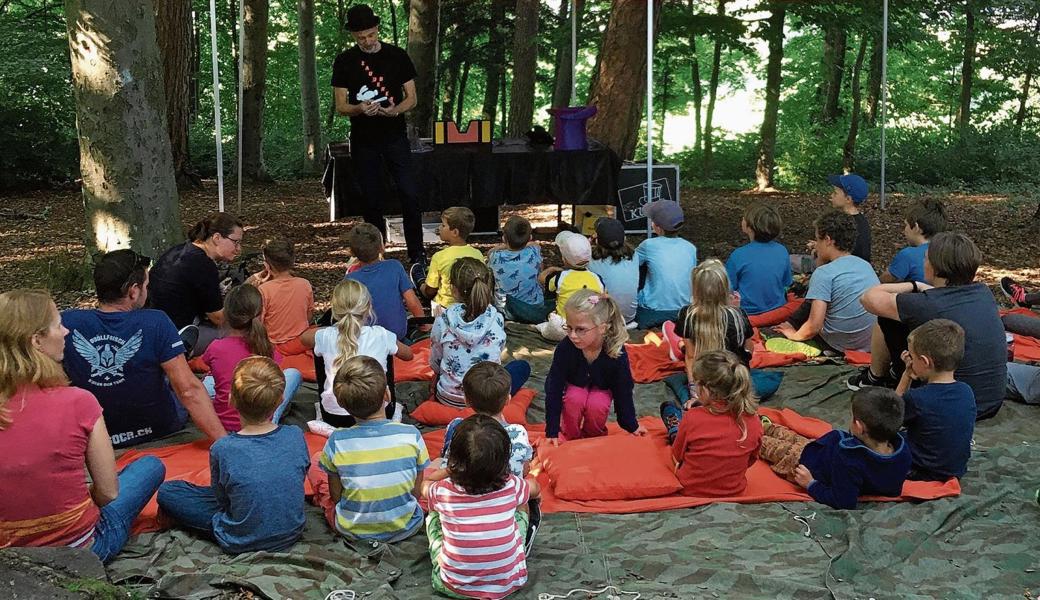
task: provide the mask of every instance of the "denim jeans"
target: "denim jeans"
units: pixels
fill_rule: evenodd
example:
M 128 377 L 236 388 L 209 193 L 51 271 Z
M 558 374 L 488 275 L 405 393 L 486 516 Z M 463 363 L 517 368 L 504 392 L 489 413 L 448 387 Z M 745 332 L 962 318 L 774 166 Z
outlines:
M 676 321 L 679 309 L 673 310 L 655 310 L 640 306 L 637 308 L 636 321 L 639 329 L 649 329 L 655 327 L 660 327 L 665 321 Z
M 286 411 L 292 400 L 302 383 L 302 375 L 299 370 L 292 368 L 288 368 L 283 371 L 285 379 L 285 387 L 283 395 L 283 400 L 273 413 L 272 422 L 278 424 Z M 215 382 L 213 376 L 206 376 L 203 380 L 203 384 L 207 392 L 211 398 L 215 397 Z
M 361 143 L 351 140 L 351 155 L 354 172 L 363 200 L 362 216 L 366 222 L 376 226 L 386 239 L 386 225 L 383 217 L 382 206 L 387 194 L 383 175 L 385 164 L 396 186 L 402 210 L 403 224 L 409 260 L 413 262 L 424 255 L 422 236 L 421 210 L 419 204 L 418 186 L 414 170 L 409 141 L 405 135 L 390 139 Z
M 525 360 L 513 360 L 503 366 L 509 374 L 511 378 L 511 385 L 510 396 L 515 395 L 529 379 L 531 374 L 531 367 L 529 362 Z
M 92 550 L 103 563 L 107 563 L 119 553 L 128 540 L 132 523 L 137 517 L 159 487 L 165 476 L 165 466 L 157 457 L 145 455 L 128 465 L 118 474 L 119 492 L 117 498 L 108 504 L 100 508 L 100 518 L 95 527 L 95 537 Z
M 212 535 L 213 528 L 212 524 L 213 516 L 221 509 L 215 494 L 210 486 L 202 486 L 184 481 L 176 480 L 163 483 L 158 489 L 157 500 L 162 511 L 184 527 Z
M 548 315 L 553 309 L 555 305 L 555 301 L 546 301 L 540 304 L 530 304 L 519 300 L 511 296 L 506 296 L 505 301 L 506 318 L 517 322 L 531 324 L 537 324 L 545 321 Z

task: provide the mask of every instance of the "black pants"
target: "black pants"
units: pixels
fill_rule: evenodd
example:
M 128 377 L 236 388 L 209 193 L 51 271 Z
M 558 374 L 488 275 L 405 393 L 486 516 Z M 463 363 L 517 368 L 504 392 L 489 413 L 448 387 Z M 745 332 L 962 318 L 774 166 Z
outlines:
M 338 428 L 349 428 L 356 425 L 356 420 L 354 416 L 350 415 L 340 415 L 329 413 L 319 404 L 319 418 L 328 424 Z M 387 419 L 392 419 L 395 411 L 395 404 L 389 403 L 385 410 L 385 415 Z
M 413 262 L 424 257 L 421 216 L 416 178 L 414 172 L 410 146 L 407 136 L 402 135 L 391 139 L 374 142 L 351 142 L 351 154 L 356 180 L 363 196 L 363 217 L 365 221 L 379 228 L 385 239 L 386 229 L 382 209 L 387 193 L 383 180 L 384 164 L 388 169 L 397 189 L 402 209 L 403 225 L 409 259 Z
M 889 353 L 891 364 L 891 369 L 896 379 L 899 379 L 905 369 L 905 365 L 901 357 L 903 352 L 908 349 L 908 339 L 911 329 L 905 324 L 899 321 L 887 318 L 879 317 L 877 321 L 883 335 Z

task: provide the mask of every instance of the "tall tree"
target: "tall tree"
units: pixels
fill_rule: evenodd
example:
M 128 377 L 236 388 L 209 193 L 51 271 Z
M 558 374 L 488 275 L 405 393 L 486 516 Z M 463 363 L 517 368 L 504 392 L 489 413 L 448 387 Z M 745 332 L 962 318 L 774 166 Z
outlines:
M 713 120 L 720 75 L 723 40 L 720 33 L 715 39 L 712 57 L 711 72 L 709 78 L 709 96 L 703 132 L 704 136 L 702 174 L 705 179 L 711 179 L 713 164 Z M 718 0 L 716 6 L 716 15 L 720 17 L 725 16 L 726 4 L 727 0 Z
M 694 27 L 689 27 L 688 42 L 691 55 L 691 76 L 693 92 L 694 111 L 695 121 L 695 148 L 703 151 L 702 118 L 703 92 L 700 70 L 699 57 L 697 49 L 697 37 L 694 31 Z M 695 12 L 694 5 L 694 0 L 687 0 L 687 6 L 688 14 L 692 18 Z
M 775 152 L 778 121 L 779 100 L 782 83 L 782 67 L 784 43 L 784 25 L 786 10 L 784 5 L 777 2 L 771 5 L 771 10 L 766 29 L 766 38 L 768 42 L 768 56 L 764 114 L 760 132 L 760 138 L 756 168 L 756 178 L 757 190 L 761 192 L 774 190 Z
M 588 123 L 588 134 L 612 148 L 622 159 L 631 159 L 634 155 L 639 136 L 646 85 L 646 48 L 647 20 L 646 3 L 634 2 L 612 2 L 609 20 L 603 39 L 598 61 L 598 72 L 590 95 L 589 104 L 598 106 L 598 113 Z M 654 0 L 654 23 L 655 33 L 660 17 L 661 0 Z
M 254 181 L 271 181 L 271 177 L 267 172 L 263 154 L 264 116 L 266 97 L 266 79 L 267 63 L 269 0 L 242 0 L 244 10 L 243 20 L 242 75 L 242 108 L 241 123 L 242 137 L 240 141 L 242 154 L 242 175 Z
M 491 0 L 491 15 L 488 32 L 488 44 L 484 66 L 485 78 L 485 90 L 482 108 L 482 115 L 494 123 L 499 101 L 500 88 L 502 88 L 506 46 L 505 39 L 508 26 L 506 19 L 506 9 L 510 0 Z
M 166 103 L 167 125 L 177 182 L 180 187 L 201 187 L 201 179 L 192 165 L 188 137 L 192 114 L 194 78 L 193 60 L 195 38 L 193 34 L 191 0 L 154 0 L 156 34 L 162 63 Z
M 408 113 L 413 127 L 423 136 L 430 135 L 432 122 L 434 118 L 434 109 L 437 84 L 435 77 L 436 71 L 435 65 L 438 24 L 438 15 L 440 0 L 410 0 L 407 51 L 418 73 L 416 80 L 416 107 Z
M 463 58 L 463 63 L 458 88 L 458 96 L 456 104 L 455 115 L 454 120 L 460 127 L 464 126 L 464 116 L 466 92 L 472 63 L 468 56 Z
M 845 172 L 852 172 L 855 167 L 855 151 L 860 121 L 862 92 L 860 86 L 861 72 L 868 43 L 868 35 L 864 33 L 861 38 L 853 69 L 851 85 L 852 99 L 852 108 L 849 131 L 843 149 L 843 168 Z
M 866 108 L 864 112 L 864 119 L 867 124 L 872 127 L 876 125 L 877 121 L 879 104 L 881 94 L 883 49 L 880 37 L 876 32 L 873 36 L 873 45 L 869 65 L 869 72 L 867 86 L 867 91 Z
M 153 12 L 122 0 L 66 0 L 65 8 L 79 139 L 83 197 L 87 223 L 87 248 L 104 252 L 129 247 L 149 256 L 157 256 L 182 238 L 177 191 L 167 126 L 162 63 L 159 53 Z
M 315 42 L 314 0 L 297 0 L 299 55 L 299 71 L 303 137 L 304 141 L 303 154 L 303 172 L 310 174 L 316 174 L 320 168 L 321 150 L 321 123 L 316 69 Z
M 561 0 L 561 4 L 556 35 L 557 46 L 554 83 L 552 102 L 553 107 L 569 106 L 571 100 L 571 91 L 573 83 L 574 74 L 571 69 L 571 27 L 569 11 L 572 0 Z M 584 0 L 576 0 L 576 6 L 575 10 L 577 22 L 577 44 L 580 48 L 581 19 L 584 7 Z
M 511 111 L 507 133 L 511 136 L 518 136 L 529 130 L 532 124 L 534 108 L 535 79 L 537 68 L 539 13 L 540 0 L 517 0 L 517 15 L 514 29 L 513 52 L 513 75 L 510 96 Z
M 958 138 L 961 143 L 965 143 L 971 120 L 971 111 L 972 89 L 974 78 L 974 66 L 977 49 L 975 0 L 965 0 L 964 4 L 965 16 L 965 26 L 963 38 L 963 55 L 961 67 L 960 96 L 955 125 L 957 130 Z
M 1029 40 L 1028 53 L 1030 59 L 1027 63 L 1022 87 L 1019 96 L 1019 105 L 1014 120 L 1014 124 L 1016 132 L 1021 132 L 1027 110 L 1027 104 L 1031 90 L 1031 86 L 1037 65 L 1035 58 L 1040 40 L 1040 12 L 1038 12 L 1034 24 L 1031 36 Z
M 822 59 L 822 76 L 817 93 L 821 103 L 820 121 L 825 124 L 834 123 L 840 113 L 840 96 L 845 68 L 845 58 L 847 43 L 847 34 L 844 24 L 838 18 L 830 18 L 824 26 L 824 47 Z

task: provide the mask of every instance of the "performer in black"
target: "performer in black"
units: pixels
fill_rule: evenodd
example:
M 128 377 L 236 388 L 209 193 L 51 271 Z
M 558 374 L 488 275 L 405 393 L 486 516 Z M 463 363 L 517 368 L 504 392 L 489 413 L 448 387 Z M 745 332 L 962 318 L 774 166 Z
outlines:
M 415 67 L 404 49 L 379 40 L 379 19 L 368 5 L 357 4 L 348 9 L 346 26 L 356 42 L 355 46 L 339 54 L 334 61 L 331 83 L 334 89 L 337 113 L 351 117 L 351 155 L 356 177 L 364 198 L 363 219 L 381 229 L 385 240 L 386 228 L 382 210 L 382 201 L 385 195 L 382 177 L 383 165 L 387 165 L 400 194 L 407 251 L 414 269 L 424 270 L 425 261 L 417 183 L 413 172 L 411 154 L 404 113 L 416 106 Z

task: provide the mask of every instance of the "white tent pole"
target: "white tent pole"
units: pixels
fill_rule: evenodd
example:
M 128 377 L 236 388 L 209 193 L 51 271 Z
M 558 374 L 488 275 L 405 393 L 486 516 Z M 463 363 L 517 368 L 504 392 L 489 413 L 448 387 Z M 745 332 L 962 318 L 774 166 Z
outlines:
M 242 207 L 242 164 L 243 160 L 242 141 L 243 126 L 242 122 L 243 100 L 243 78 L 244 60 L 243 56 L 244 38 L 244 0 L 239 0 L 239 4 L 238 27 L 239 31 L 238 46 L 238 83 L 237 124 L 237 209 L 240 214 Z
M 223 159 L 222 152 L 220 99 L 217 37 L 215 0 L 210 0 L 210 23 L 211 45 L 212 71 L 213 84 L 212 93 L 214 109 L 214 134 L 216 149 L 217 174 L 218 186 L 218 211 L 223 212 L 224 208 Z
M 652 101 L 653 91 L 653 23 L 654 19 L 653 0 L 647 0 L 647 22 L 646 26 L 647 32 L 646 44 L 647 48 L 646 99 L 647 139 L 646 180 L 646 194 L 648 199 L 652 198 L 653 162 L 653 105 Z M 647 238 L 652 236 L 651 220 L 647 218 Z
M 569 106 L 576 106 L 576 76 L 577 28 L 577 0 L 572 0 L 571 5 L 571 48 L 570 65 L 571 89 Z
M 880 205 L 883 211 L 886 207 L 886 123 L 887 113 L 886 109 L 888 89 L 887 88 L 887 61 L 888 39 L 888 0 L 883 0 L 882 60 L 881 71 L 881 126 L 880 149 L 881 156 L 880 177 Z

